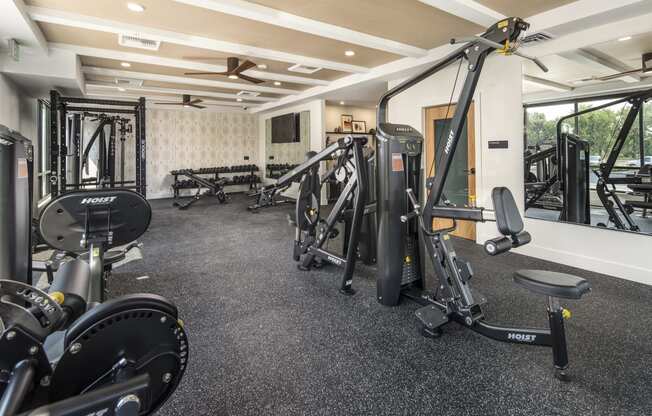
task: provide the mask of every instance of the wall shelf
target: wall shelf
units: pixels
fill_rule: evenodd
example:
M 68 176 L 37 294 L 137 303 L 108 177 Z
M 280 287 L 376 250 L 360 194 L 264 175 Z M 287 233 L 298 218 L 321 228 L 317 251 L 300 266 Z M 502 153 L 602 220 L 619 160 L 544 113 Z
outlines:
M 327 131 L 326 134 L 332 134 L 349 135 L 347 134 L 356 135 L 368 135 L 372 136 L 375 134 L 367 133 L 361 133 L 345 132 L 341 132 Z

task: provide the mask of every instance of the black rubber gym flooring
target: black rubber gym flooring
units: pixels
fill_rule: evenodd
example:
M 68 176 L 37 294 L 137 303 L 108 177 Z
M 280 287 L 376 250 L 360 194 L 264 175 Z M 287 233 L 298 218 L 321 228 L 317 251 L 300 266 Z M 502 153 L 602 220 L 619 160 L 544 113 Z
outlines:
M 338 293 L 339 269 L 332 267 L 310 272 L 299 271 L 291 258 L 293 230 L 284 218 L 291 207 L 275 207 L 253 215 L 245 210 L 245 196 L 235 196 L 229 204 L 219 205 L 216 200 L 201 200 L 186 212 L 172 208 L 170 200 L 152 201 L 154 212 L 151 227 L 144 237 L 144 259 L 116 270 L 111 287 L 114 294 L 150 291 L 167 297 L 178 305 L 190 338 L 190 363 L 180 388 L 158 414 L 163 415 L 633 415 L 652 415 L 652 287 L 579 270 L 511 253 L 495 258 L 486 257 L 479 246 L 461 241 L 457 244 L 458 255 L 471 260 L 475 271 L 474 286 L 490 299 L 485 312 L 495 322 L 546 325 L 545 299 L 513 285 L 510 274 L 518 268 L 539 268 L 576 273 L 590 280 L 594 291 L 581 301 L 566 303 L 574 314 L 567 327 L 573 382 L 561 383 L 552 376 L 550 349 L 500 343 L 450 323 L 442 338 L 434 340 L 420 337 L 412 303 L 389 309 L 376 303 L 372 268 L 358 269 L 354 285 L 358 292 L 351 298 Z

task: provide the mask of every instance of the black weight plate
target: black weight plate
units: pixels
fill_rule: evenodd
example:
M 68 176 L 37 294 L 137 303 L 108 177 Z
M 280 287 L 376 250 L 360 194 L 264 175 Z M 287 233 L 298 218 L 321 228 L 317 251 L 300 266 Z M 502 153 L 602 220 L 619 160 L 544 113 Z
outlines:
M 92 233 L 99 234 L 105 233 L 110 229 L 113 233 L 112 244 L 107 247 L 122 245 L 134 241 L 146 231 L 151 219 L 151 208 L 148 202 L 139 194 L 130 190 L 114 189 L 102 190 L 78 191 L 64 194 L 55 199 L 43 210 L 39 222 L 40 231 L 47 244 L 56 249 L 74 252 L 86 251 L 80 245 L 84 230 L 87 208 L 90 213 L 89 227 Z
M 52 379 L 49 398 L 50 402 L 61 400 L 78 395 L 91 386 L 95 388 L 106 385 L 111 379 L 92 385 L 99 379 L 106 375 L 121 360 L 127 360 L 134 376 L 147 373 L 150 377 L 150 385 L 147 397 L 141 397 L 142 403 L 141 414 L 150 414 L 156 411 L 168 398 L 174 392 L 184 373 L 188 358 L 188 345 L 185 331 L 177 319 L 168 313 L 170 308 L 159 308 L 147 299 L 142 306 L 125 309 L 121 303 L 116 303 L 116 310 L 114 314 L 102 313 L 97 315 L 98 320 L 92 325 L 85 324 L 86 330 L 80 333 L 73 339 L 66 334 L 66 348 L 56 367 Z M 166 380 L 165 374 L 170 374 L 171 378 Z M 133 298 L 129 303 L 133 305 Z

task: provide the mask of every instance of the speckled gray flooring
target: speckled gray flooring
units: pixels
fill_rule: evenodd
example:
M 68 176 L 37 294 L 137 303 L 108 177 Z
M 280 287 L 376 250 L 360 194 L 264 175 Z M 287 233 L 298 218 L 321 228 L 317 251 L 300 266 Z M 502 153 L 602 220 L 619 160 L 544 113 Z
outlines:
M 158 414 L 163 415 L 615 415 L 652 415 L 652 287 L 586 272 L 510 253 L 494 259 L 484 255 L 479 246 L 462 241 L 457 244 L 458 254 L 472 261 L 475 272 L 474 286 L 490 299 L 485 311 L 491 320 L 521 324 L 546 325 L 545 300 L 512 284 L 511 273 L 518 268 L 542 268 L 573 272 L 589 279 L 595 289 L 583 301 L 567 303 L 574 317 L 566 323 L 574 382 L 563 384 L 552 377 L 550 349 L 498 343 L 451 323 L 442 338 L 435 340 L 420 337 L 414 315 L 415 305 L 408 303 L 389 309 L 376 303 L 372 268 L 359 268 L 354 283 L 358 294 L 348 298 L 337 291 L 340 270 L 332 267 L 301 273 L 291 259 L 292 231 L 284 217 L 291 207 L 278 207 L 251 214 L 244 209 L 248 202 L 243 196 L 235 196 L 229 204 L 219 205 L 214 200 L 202 200 L 184 212 L 171 207 L 171 200 L 153 201 L 153 221 L 144 238 L 144 259 L 116 270 L 111 287 L 114 294 L 150 291 L 167 297 L 177 304 L 190 336 L 191 362 L 179 389 Z M 150 279 L 136 280 L 146 274 Z

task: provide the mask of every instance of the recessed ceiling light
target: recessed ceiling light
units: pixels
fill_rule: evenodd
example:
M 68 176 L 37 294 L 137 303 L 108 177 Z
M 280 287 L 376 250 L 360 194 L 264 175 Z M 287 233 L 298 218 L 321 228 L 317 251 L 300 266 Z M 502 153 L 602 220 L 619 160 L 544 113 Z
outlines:
M 346 52 L 345 50 L 345 55 L 349 57 L 351 57 L 355 55 L 355 52 L 352 50 L 347 50 Z
M 622 37 L 617 40 L 619 41 L 624 41 L 631 40 L 632 38 L 632 36 L 624 36 L 626 37 Z
M 238 75 L 232 74 L 227 77 L 230 79 L 237 79 L 239 78 Z
M 237 98 L 236 101 L 238 102 L 242 102 L 243 101 L 242 98 Z
M 265 64 L 259 64 L 258 67 L 259 69 L 263 70 L 267 69 L 267 65 Z
M 122 87 L 118 87 L 117 89 L 119 90 L 117 91 L 124 92 L 126 91 L 126 89 Z
M 130 68 L 131 66 L 131 64 L 127 62 L 121 62 L 121 66 L 125 68 Z
M 279 81 L 275 81 L 274 84 L 276 86 L 280 86 L 281 84 L 281 82 Z
M 185 108 L 189 108 L 190 106 L 186 104 L 184 104 L 183 107 Z
M 341 105 L 345 105 L 345 102 L 344 101 L 340 101 L 339 104 Z
M 127 8 L 132 11 L 135 12 L 144 12 L 145 8 L 145 7 L 137 3 L 132 2 L 128 2 L 130 3 L 127 3 Z

